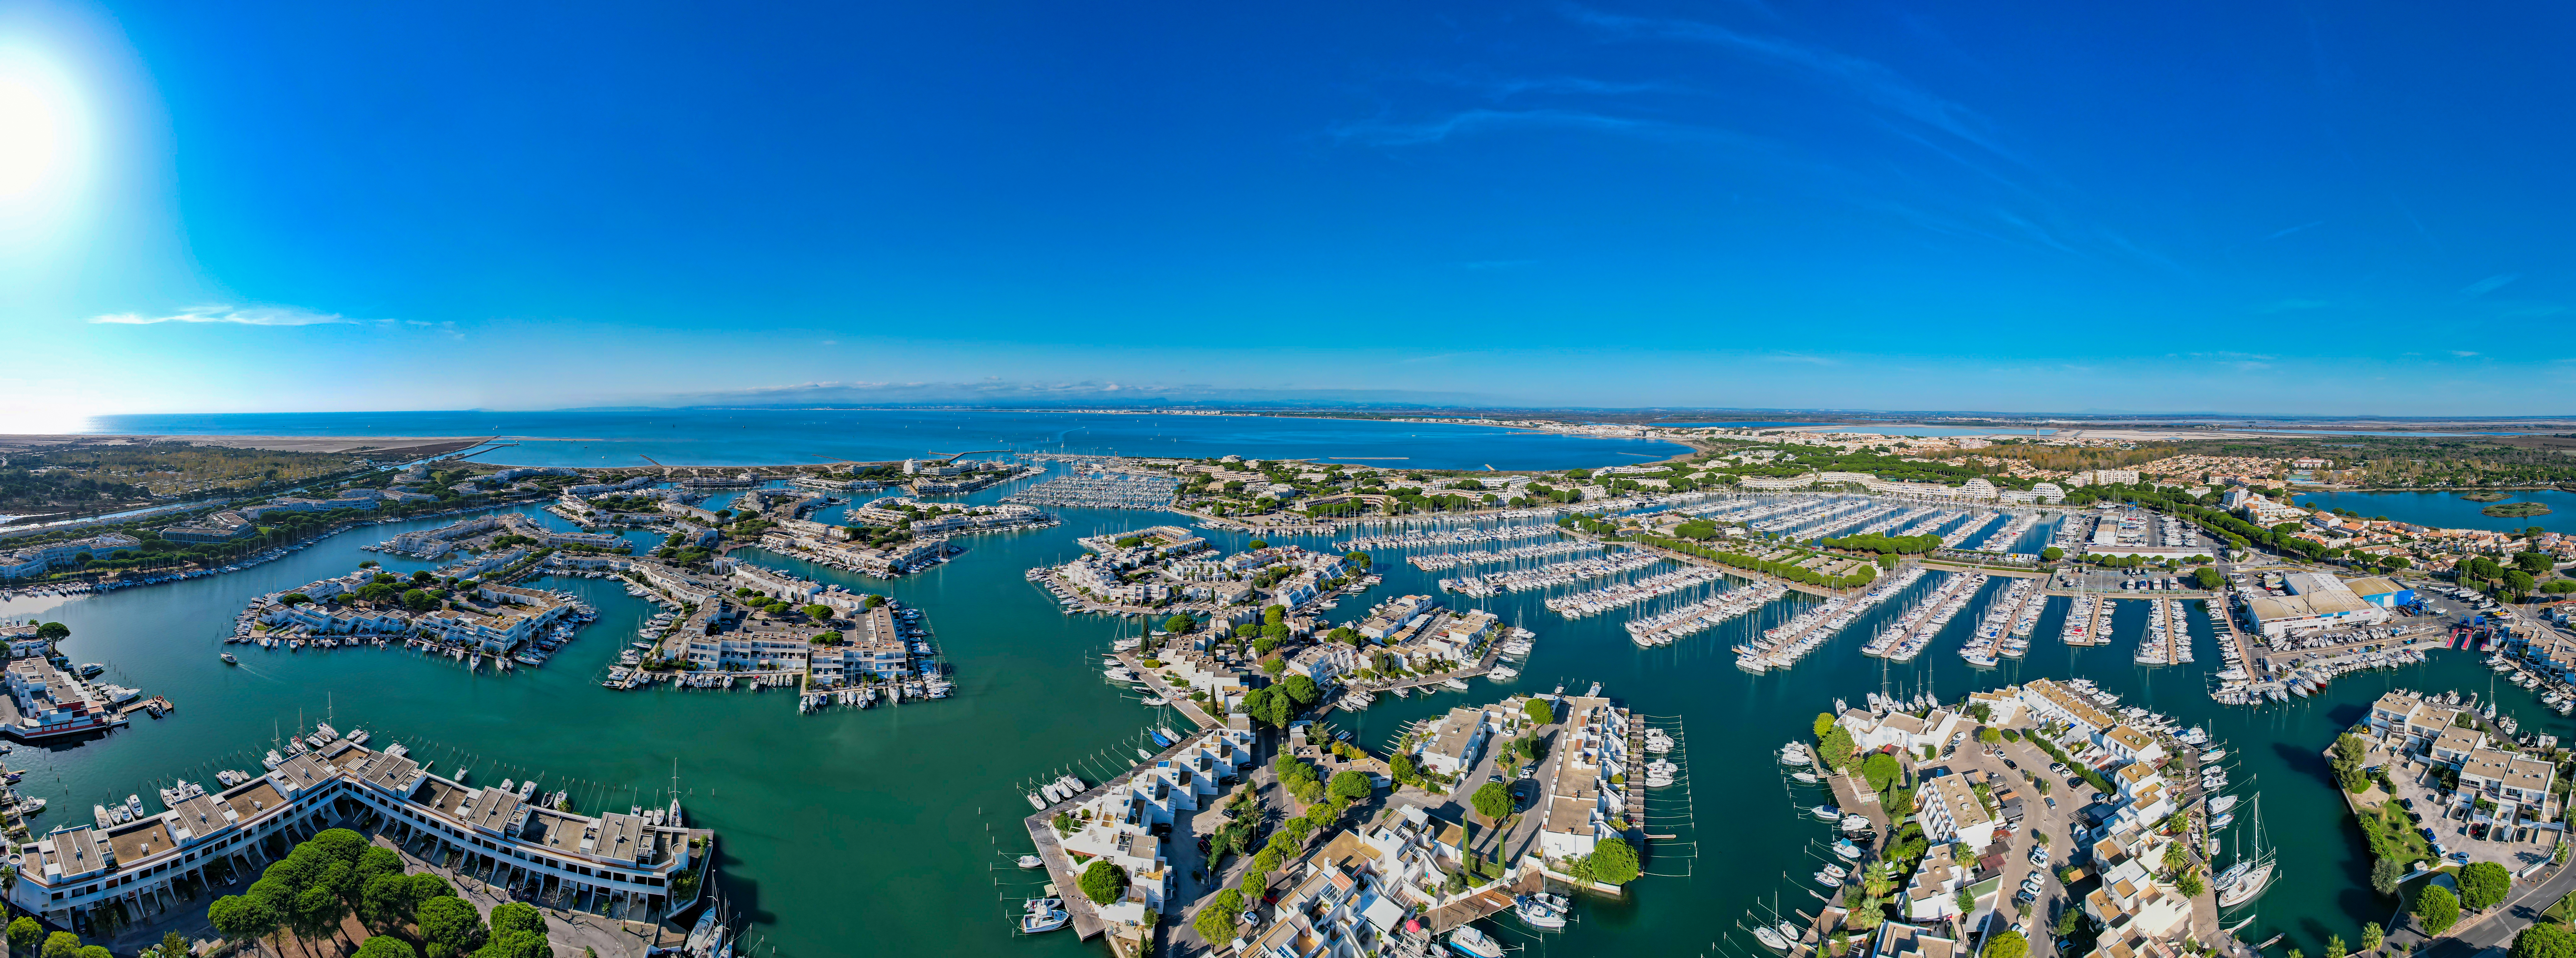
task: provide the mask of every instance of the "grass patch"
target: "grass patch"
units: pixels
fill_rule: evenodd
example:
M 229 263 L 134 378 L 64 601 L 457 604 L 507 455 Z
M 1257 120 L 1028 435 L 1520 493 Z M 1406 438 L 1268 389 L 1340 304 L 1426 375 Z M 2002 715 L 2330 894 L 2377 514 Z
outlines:
M 2439 861 L 2410 815 L 2392 800 L 2361 810 L 2359 822 L 2372 853 L 2376 857 L 2389 858 L 2409 867 L 2420 861 Z

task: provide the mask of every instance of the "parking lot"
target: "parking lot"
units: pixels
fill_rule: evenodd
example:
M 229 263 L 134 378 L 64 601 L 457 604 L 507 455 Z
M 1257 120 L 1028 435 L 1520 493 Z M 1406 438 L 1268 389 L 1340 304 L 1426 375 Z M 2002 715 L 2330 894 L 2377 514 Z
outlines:
M 2470 797 L 2442 791 L 2440 769 L 2414 757 L 2402 757 L 2389 767 L 2389 778 L 2398 791 L 2394 799 L 2418 818 L 2418 829 L 2428 829 L 2437 850 L 2451 865 L 2482 861 L 2497 863 L 2516 873 L 2550 859 L 2559 833 L 2501 820 L 2509 802 L 2482 813 Z
M 2048 771 L 2053 759 L 2026 741 L 1989 745 L 1971 741 L 1930 768 L 1945 767 L 1958 774 L 1976 773 L 1999 797 L 2009 791 L 2021 799 L 2023 818 L 2011 830 L 2003 857 L 2002 880 L 1998 891 L 2000 916 L 1990 931 L 2016 926 L 2029 938 L 2032 958 L 2053 958 L 2056 949 L 2050 929 L 2060 912 L 2080 905 L 2058 879 L 2057 872 L 2080 859 L 2083 823 L 2081 810 L 2092 790 L 2081 781 Z M 2024 901 L 2019 894 L 2036 875 L 2037 887 Z M 2043 796 L 2036 781 L 2048 780 L 2048 792 Z M 2045 860 L 2034 860 L 2033 850 L 2045 850 Z M 2028 909 L 2026 918 L 2017 913 L 2016 903 Z

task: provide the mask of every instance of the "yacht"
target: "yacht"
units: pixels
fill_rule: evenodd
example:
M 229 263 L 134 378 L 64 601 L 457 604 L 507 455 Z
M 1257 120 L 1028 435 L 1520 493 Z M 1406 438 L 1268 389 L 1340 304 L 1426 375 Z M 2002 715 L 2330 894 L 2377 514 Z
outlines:
M 1504 950 L 1500 943 L 1469 925 L 1462 925 L 1452 932 L 1449 941 L 1451 949 L 1470 958 L 1503 958 Z
M 1818 805 L 1811 809 L 1811 813 L 1818 819 L 1830 822 L 1839 821 L 1843 816 L 1839 809 L 1831 805 Z
M 1016 862 L 1017 867 L 1025 869 L 1038 869 L 1044 866 L 1043 860 L 1040 856 L 1033 854 L 1019 856 Z
M 1027 899 L 1025 912 L 1019 921 L 1020 931 L 1025 934 L 1036 934 L 1060 929 L 1069 923 L 1070 913 L 1061 907 L 1061 899 L 1053 898 Z
M 1517 915 L 1526 925 L 1545 930 L 1552 930 L 1564 928 L 1567 923 L 1564 899 L 1557 896 L 1542 894 L 1526 894 L 1517 898 L 1515 910 Z
M 1765 946 L 1777 951 L 1790 951 L 1790 942 L 1776 931 L 1767 927 L 1757 926 L 1752 929 L 1752 933 L 1757 940 Z
M 234 654 L 228 652 L 220 654 L 220 659 L 228 665 L 238 665 L 238 659 Z
M 2238 905 L 2260 895 L 2266 888 L 2274 873 L 2274 864 L 2269 861 L 2241 862 L 2221 875 L 2215 885 L 2218 890 L 2218 904 L 2223 908 Z

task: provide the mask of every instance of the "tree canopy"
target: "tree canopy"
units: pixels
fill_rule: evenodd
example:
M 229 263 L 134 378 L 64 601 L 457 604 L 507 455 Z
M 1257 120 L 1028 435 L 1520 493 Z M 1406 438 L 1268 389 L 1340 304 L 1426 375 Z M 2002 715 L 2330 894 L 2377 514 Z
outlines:
M 433 956 L 443 949 L 449 954 L 461 956 L 480 948 L 489 936 L 488 929 L 480 915 L 471 904 L 459 897 L 443 896 L 423 901 L 417 908 L 418 927 L 423 940 L 430 945 Z
M 1374 790 L 1366 774 L 1353 770 L 1345 770 L 1335 774 L 1328 783 L 1327 791 L 1332 796 L 1352 801 L 1365 800 Z
M 1100 859 L 1092 862 L 1080 877 L 1079 884 L 1083 893 L 1095 903 L 1105 905 L 1118 900 L 1128 886 L 1130 880 L 1124 869 L 1116 864 L 1105 859 Z
M 1512 812 L 1514 801 L 1506 787 L 1502 783 L 1487 782 L 1472 795 L 1471 802 L 1474 809 L 1481 815 L 1490 820 L 1498 820 Z
M 2564 926 L 2546 922 L 2531 925 L 2518 933 L 2510 946 L 2507 958 L 2576 958 L 2576 931 Z
M 1613 837 L 1600 841 L 1589 858 L 1594 878 L 1601 882 L 1614 885 L 1624 885 L 1639 875 L 1639 861 L 1636 851 L 1624 839 Z
M 2427 933 L 2438 935 L 2456 923 L 2460 916 L 2460 906 L 2457 898 L 2449 889 L 2435 885 L 2425 889 L 2417 898 L 2412 914 Z
M 2501 865 L 2493 862 L 2476 862 L 2461 868 L 2456 877 L 2461 890 L 2460 897 L 2463 905 L 2472 910 L 2483 910 L 2501 902 L 2510 890 L 2513 880 L 2510 872 Z
M 2019 931 L 2005 930 L 1989 938 L 1984 952 L 1985 958 L 2025 958 L 2029 950 L 2027 939 Z

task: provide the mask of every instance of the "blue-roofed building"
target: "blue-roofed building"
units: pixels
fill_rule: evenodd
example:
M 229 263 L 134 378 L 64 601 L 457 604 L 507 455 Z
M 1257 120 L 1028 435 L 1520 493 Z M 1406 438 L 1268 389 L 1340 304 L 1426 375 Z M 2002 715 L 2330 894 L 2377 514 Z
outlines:
M 2366 602 L 2379 606 L 2392 608 L 2414 604 L 2417 600 L 2415 591 L 2384 577 L 2369 577 L 2345 581 L 2345 585 Z

